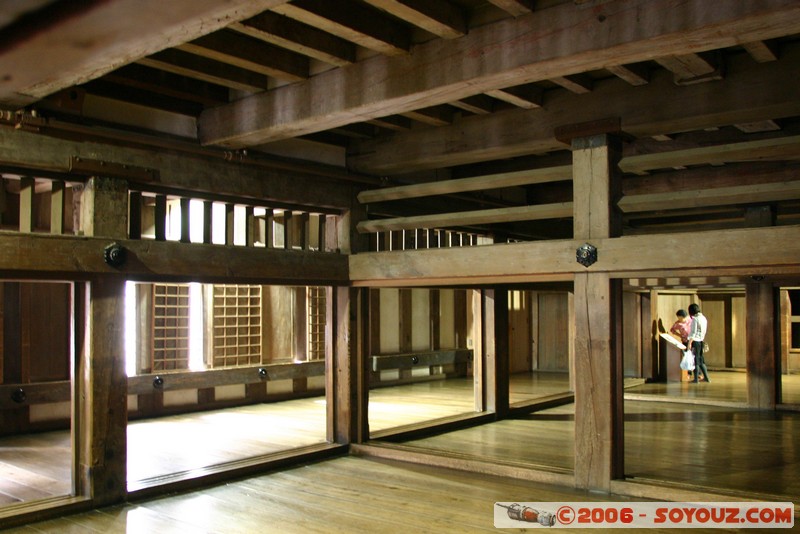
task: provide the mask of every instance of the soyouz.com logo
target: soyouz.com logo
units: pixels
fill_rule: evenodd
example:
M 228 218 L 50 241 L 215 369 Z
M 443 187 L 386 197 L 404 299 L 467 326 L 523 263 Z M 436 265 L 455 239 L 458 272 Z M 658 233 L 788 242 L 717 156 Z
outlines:
M 738 528 L 794 528 L 794 503 L 787 502 L 632 502 L 496 502 L 494 508 L 494 527 L 499 528 Z

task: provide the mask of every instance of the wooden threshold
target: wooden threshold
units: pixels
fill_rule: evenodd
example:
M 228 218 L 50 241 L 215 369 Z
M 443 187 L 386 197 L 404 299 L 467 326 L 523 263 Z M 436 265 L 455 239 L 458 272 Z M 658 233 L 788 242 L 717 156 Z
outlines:
M 488 460 L 473 456 L 449 451 L 445 452 L 432 450 L 419 447 L 388 443 L 375 443 L 371 442 L 367 444 L 353 444 L 350 448 L 351 455 L 387 459 L 410 463 L 432 466 L 485 475 L 491 475 L 568 487 L 574 487 L 574 476 L 571 470 L 511 461 L 507 460 L 500 461 L 496 459 Z
M 0 508 L 0 529 L 16 526 L 74 513 L 90 510 L 94 508 L 92 501 L 89 497 L 81 496 L 59 496 L 50 498 L 10 505 Z
M 624 393 L 624 400 L 629 401 L 636 401 L 670 403 L 704 406 L 712 406 L 741 409 L 755 409 L 745 402 L 729 401 L 705 398 L 684 398 L 672 396 L 648 394 L 630 393 Z
M 304 462 L 312 462 L 347 454 L 347 445 L 323 443 L 289 450 L 261 456 L 217 464 L 212 466 L 165 475 L 128 483 L 127 500 L 137 500 L 172 492 L 189 490 L 218 483 L 224 481 L 254 475 Z
M 370 433 L 370 440 L 381 440 L 400 441 L 419 438 L 496 421 L 495 413 L 482 412 L 484 413 L 470 413 L 460 414 L 389 428 Z

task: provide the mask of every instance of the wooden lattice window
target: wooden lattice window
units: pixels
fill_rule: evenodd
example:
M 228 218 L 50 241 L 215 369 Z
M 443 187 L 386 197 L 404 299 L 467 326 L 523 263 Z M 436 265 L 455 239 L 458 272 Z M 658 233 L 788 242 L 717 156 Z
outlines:
M 189 368 L 190 289 L 188 285 L 166 284 L 153 284 L 153 334 L 152 371 L 185 370 Z
M 307 287 L 307 311 L 308 318 L 307 341 L 307 360 L 323 360 L 325 357 L 325 350 L 326 308 L 326 287 Z
M 213 322 L 212 367 L 216 368 L 255 365 L 261 364 L 262 343 L 261 330 L 261 303 L 262 297 L 261 286 L 235 285 L 213 285 Z

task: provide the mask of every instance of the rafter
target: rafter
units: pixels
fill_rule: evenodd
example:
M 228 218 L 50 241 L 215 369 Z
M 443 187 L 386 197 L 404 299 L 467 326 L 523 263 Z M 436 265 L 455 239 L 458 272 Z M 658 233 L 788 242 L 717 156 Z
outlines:
M 290 3 L 284 3 L 272 11 L 284 15 L 367 48 L 389 55 L 401 55 L 407 53 L 410 47 L 410 32 L 408 28 L 376 10 L 350 0 L 338 0 L 332 3 L 328 0 L 296 0 Z
M 600 21 L 594 11 L 566 3 L 516 19 L 508 19 L 476 28 L 460 39 L 431 41 L 417 46 L 410 57 L 375 56 L 345 69 L 337 69 L 319 74 L 302 83 L 290 85 L 203 112 L 200 118 L 200 135 L 203 143 L 236 147 L 260 144 L 290 136 L 328 129 L 344 124 L 440 104 L 496 89 L 605 67 L 611 54 L 623 65 L 669 54 L 694 53 L 730 45 L 741 36 L 742 27 L 753 28 L 746 35 L 749 41 L 800 32 L 800 4 L 789 0 L 765 0 L 756 4 L 731 0 L 710 3 L 700 0 L 681 2 L 682 17 L 674 17 L 677 0 L 649 0 L 645 10 L 639 1 L 613 0 L 602 4 L 604 16 Z M 335 87 L 339 95 L 334 101 L 310 99 L 308 95 L 329 94 Z M 303 7 L 309 0 L 284 5 L 281 11 Z M 635 29 L 634 37 L 625 32 L 608 33 L 607 28 Z M 229 116 L 245 116 L 248 120 L 230 121 Z M 314 2 L 316 8 L 333 2 Z M 345 12 L 337 5 L 334 11 Z
M 137 63 L 146 66 L 231 88 L 248 92 L 259 92 L 267 89 L 269 85 L 269 80 L 268 76 L 245 69 L 175 49 L 170 49 L 140 59 Z
M 323 31 L 290 18 L 267 11 L 249 19 L 230 25 L 229 28 L 294 52 L 308 56 L 333 65 L 344 66 L 356 61 L 356 46 L 352 43 Z
M 490 3 L 507 12 L 513 16 L 516 17 L 528 14 L 534 10 L 534 0 L 489 0 Z
M 228 30 L 223 30 L 199 38 L 181 45 L 177 47 L 178 49 L 266 75 L 289 81 L 301 81 L 309 76 L 309 65 L 308 58 L 239 33 Z
M 424 29 L 431 33 L 440 37 L 449 39 L 461 37 L 467 33 L 466 14 L 454 5 L 440 1 L 432 2 L 428 0 L 364 0 L 369 4 L 384 11 L 413 25 Z

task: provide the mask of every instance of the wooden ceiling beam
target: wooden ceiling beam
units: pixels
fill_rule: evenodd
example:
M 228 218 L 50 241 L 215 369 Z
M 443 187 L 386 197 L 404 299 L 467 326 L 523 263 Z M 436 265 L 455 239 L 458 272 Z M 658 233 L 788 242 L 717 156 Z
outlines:
M 0 53 L 0 106 L 7 108 L 22 107 L 58 91 L 99 77 L 127 63 L 214 31 L 234 21 L 244 19 L 289 0 L 233 0 L 226 2 L 215 0 L 112 0 L 88 2 L 60 2 L 53 4 L 50 16 L 28 17 L 19 23 L 3 29 L 2 45 Z
M 753 41 L 742 45 L 745 50 L 758 62 L 776 61 L 778 58 L 778 52 L 779 46 L 777 42 L 771 41 Z
M 576 261 L 575 250 L 586 241 L 572 239 L 502 244 L 502 259 L 488 246 L 419 250 L 395 254 L 382 252 L 349 255 L 350 277 L 354 286 L 462 284 L 494 283 L 543 279 L 568 279 L 576 273 L 590 272 L 606 272 L 615 277 L 647 276 L 651 273 L 666 272 L 670 276 L 681 276 L 683 272 L 718 276 L 759 274 L 763 276 L 784 273 L 800 274 L 800 241 L 797 226 L 732 229 L 694 233 L 659 234 L 656 247 L 652 235 L 629 236 L 594 239 L 591 243 L 598 248 L 598 261 L 587 269 Z M 693 254 L 675 253 L 684 249 L 691 237 Z
M 452 4 L 442 1 L 420 0 L 364 0 L 369 4 L 411 24 L 421 28 L 437 36 L 447 39 L 451 39 L 461 37 L 467 33 L 467 20 L 465 12 Z
M 285 3 L 273 9 L 273 11 L 289 17 L 364 47 L 390 56 L 407 54 L 410 48 L 411 40 L 410 29 L 379 11 L 349 0 L 338 0 L 334 2 L 327 0 L 296 0 L 290 3 Z
M 543 98 L 543 89 L 532 85 L 521 85 L 523 86 L 510 87 L 486 91 L 486 95 L 513 105 L 523 109 L 535 109 L 541 107 Z
M 175 49 L 169 49 L 138 60 L 138 64 L 150 67 L 238 90 L 249 92 L 260 92 L 266 90 L 269 85 L 269 78 L 265 75 Z
M 800 199 L 800 181 L 793 181 L 715 188 L 707 188 L 625 196 L 617 203 L 623 213 L 635 213 L 664 210 L 677 210 L 717 206 L 739 205 Z
M 492 112 L 494 108 L 494 101 L 489 96 L 483 95 L 476 95 L 448 103 L 449 105 L 474 114 L 488 114 Z
M 350 42 L 288 17 L 267 11 L 254 17 L 232 24 L 229 28 L 288 50 L 337 66 L 346 66 L 356 61 L 356 46 Z
M 490 3 L 503 10 L 515 17 L 525 15 L 533 11 L 534 9 L 535 0 L 489 0 Z
M 544 108 L 531 110 L 507 110 L 488 115 L 464 117 L 455 125 L 430 131 L 422 130 L 361 142 L 352 147 L 348 160 L 348 168 L 371 174 L 394 174 L 508 158 L 565 149 L 565 145 L 554 139 L 553 130 L 562 125 L 620 116 L 624 130 L 632 135 L 640 137 L 800 115 L 800 94 L 794 74 L 800 67 L 800 48 L 787 46 L 780 61 L 756 64 L 746 54 L 730 58 L 727 77 L 722 83 L 675 86 L 671 72 L 662 70 L 653 71 L 650 83 L 640 87 L 632 87 L 622 80 L 612 78 L 597 84 L 590 95 L 576 95 L 565 92 L 553 92 Z
M 588 76 L 582 75 L 572 75 L 570 76 L 554 77 L 549 80 L 554 83 L 576 94 L 585 94 L 591 92 L 593 84 L 592 80 Z
M 698 165 L 702 164 L 717 165 L 735 162 L 777 161 L 800 161 L 800 135 L 702 147 L 689 149 L 632 156 L 621 159 L 619 166 L 622 171 L 628 173 L 642 173 L 658 169 L 672 168 L 678 166 Z
M 752 41 L 800 32 L 800 4 L 791 0 L 766 0 L 756 3 L 721 0 L 711 4 L 703 0 L 648 0 L 644 5 L 639 1 L 610 0 L 598 6 L 604 16 L 599 17 L 596 10 L 565 3 L 515 19 L 508 19 L 476 28 L 460 39 L 431 41 L 417 46 L 409 57 L 376 56 L 344 69 L 334 69 L 315 76 L 304 82 L 288 85 L 201 113 L 199 128 L 202 143 L 234 147 L 252 146 L 288 137 L 329 129 L 340 125 L 432 106 L 497 89 L 606 67 L 612 54 L 619 64 L 635 63 L 668 54 L 679 55 L 731 46 L 741 39 Z M 327 5 L 324 20 L 351 14 L 339 4 L 322 0 L 298 0 L 275 10 L 291 16 L 294 11 L 309 13 L 304 7 L 312 7 L 316 11 Z M 311 99 L 309 95 L 324 95 L 335 91 L 339 96 L 332 102 L 328 99 Z M 609 29 L 626 28 L 631 32 L 614 32 Z M 374 29 L 380 24 L 370 19 L 369 26 Z M 673 16 L 679 4 L 682 17 Z M 231 116 L 243 118 L 231 122 Z
M 365 122 L 379 127 L 395 131 L 406 131 L 411 129 L 411 120 L 405 117 L 395 115 L 395 116 L 380 117 L 371 119 Z
M 622 65 L 606 66 L 606 70 L 624 80 L 634 86 L 646 85 L 649 81 L 649 73 L 645 64 L 638 64 Z
M 231 65 L 288 81 L 300 81 L 309 77 L 309 61 L 307 57 L 230 30 L 221 30 L 178 46 L 178 49 Z
M 361 233 L 371 233 L 375 232 L 422 228 L 448 228 L 468 226 L 479 224 L 492 224 L 521 221 L 542 220 L 573 217 L 573 207 L 572 202 L 502 208 L 450 213 L 440 213 L 428 215 L 371 220 L 358 223 L 357 230 Z
M 572 169 L 571 165 L 538 169 L 524 170 L 477 176 L 468 178 L 455 179 L 363 191 L 358 194 L 358 200 L 362 203 L 369 203 L 457 193 L 471 191 L 477 191 L 567 180 L 572 180 Z
M 419 109 L 401 113 L 401 116 L 432 126 L 445 126 L 453 123 L 453 112 L 443 106 L 438 106 L 436 107 Z

